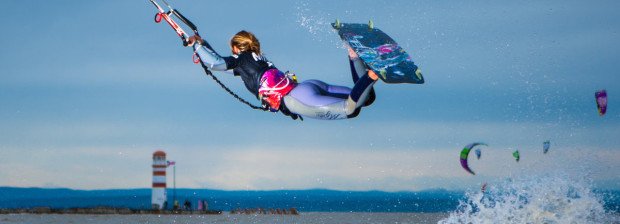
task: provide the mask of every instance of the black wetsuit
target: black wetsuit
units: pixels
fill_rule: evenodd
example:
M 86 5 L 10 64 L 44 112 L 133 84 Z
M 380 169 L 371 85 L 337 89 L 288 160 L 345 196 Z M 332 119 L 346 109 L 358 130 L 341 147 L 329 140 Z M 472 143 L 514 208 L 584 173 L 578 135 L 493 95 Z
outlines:
M 258 91 L 260 84 L 260 80 L 262 76 L 267 70 L 276 68 L 272 63 L 263 57 L 252 52 L 245 51 L 237 55 L 227 57 L 223 57 L 226 64 L 227 70 L 232 69 L 235 76 L 240 76 L 244 83 L 246 88 L 253 94 L 258 97 Z

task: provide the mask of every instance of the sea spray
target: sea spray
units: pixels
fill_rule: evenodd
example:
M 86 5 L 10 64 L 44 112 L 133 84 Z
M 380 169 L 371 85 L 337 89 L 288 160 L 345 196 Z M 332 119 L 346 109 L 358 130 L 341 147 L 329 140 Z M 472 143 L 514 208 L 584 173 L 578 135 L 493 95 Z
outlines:
M 544 176 L 531 175 L 517 178 L 511 178 L 489 185 L 484 192 L 480 190 L 466 192 L 466 199 L 461 201 L 457 209 L 451 213 L 449 217 L 438 222 L 443 224 L 450 223 L 609 223 L 618 217 L 606 212 L 600 195 L 595 194 L 592 190 L 592 185 L 588 178 L 578 177 L 571 177 L 560 174 L 548 174 Z
M 296 10 L 296 21 L 299 25 L 299 27 L 307 31 L 311 35 L 313 40 L 320 42 L 327 42 L 336 47 L 341 48 L 345 47 L 337 36 L 336 31 L 332 28 L 331 23 L 334 22 L 337 17 L 333 16 L 329 13 L 318 10 L 313 10 L 310 3 L 305 1 L 302 1 L 297 3 Z

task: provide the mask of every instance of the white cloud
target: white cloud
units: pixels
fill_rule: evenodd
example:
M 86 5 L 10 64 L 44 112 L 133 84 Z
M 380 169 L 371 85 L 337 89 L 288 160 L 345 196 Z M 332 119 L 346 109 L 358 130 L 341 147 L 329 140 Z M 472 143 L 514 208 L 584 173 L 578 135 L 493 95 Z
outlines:
M 223 138 L 228 134 L 210 135 L 191 127 L 171 137 L 162 129 L 147 125 L 136 127 L 126 124 L 102 124 L 93 129 L 75 124 L 59 129 L 53 125 L 42 125 L 33 129 L 24 128 L 21 133 L 30 135 L 23 137 L 22 141 L 4 145 L 0 153 L 0 185 L 15 186 L 64 186 L 74 188 L 141 188 L 150 186 L 151 153 L 160 148 L 168 152 L 169 159 L 177 161 L 177 187 L 202 187 L 220 189 L 290 189 L 323 188 L 350 190 L 416 190 L 432 188 L 461 188 L 514 175 L 533 174 L 555 170 L 565 170 L 569 173 L 589 172 L 591 177 L 607 186 L 620 178 L 613 170 L 620 169 L 620 149 L 614 147 L 616 127 L 610 126 L 600 129 L 565 129 L 560 126 L 547 127 L 537 123 L 466 122 L 458 123 L 428 122 L 368 122 L 335 123 L 326 133 L 325 123 L 314 122 L 283 132 L 280 143 L 256 142 L 235 138 Z M 463 171 L 458 161 L 459 149 L 473 141 L 484 141 L 490 145 L 483 148 L 483 158 L 470 160 L 471 166 L 479 175 L 472 176 Z M 552 148 L 548 154 L 542 155 L 542 141 L 552 135 Z M 258 133 L 251 139 L 265 139 L 271 136 L 248 127 L 243 133 Z M 184 135 L 195 136 L 200 132 L 211 140 L 185 142 L 195 138 L 179 137 Z M 520 149 L 522 159 L 518 164 L 510 155 L 514 149 Z M 371 130 L 380 127 L 391 132 L 359 131 L 354 130 Z M 140 141 L 127 140 L 137 136 L 143 136 Z M 119 137 L 127 141 L 111 142 Z M 34 140 L 35 144 L 28 144 L 27 138 Z M 257 129 L 266 127 L 258 124 Z M 57 139 L 65 139 L 69 144 Z
M 427 148 L 390 149 L 312 148 L 298 146 L 287 148 L 264 147 L 242 148 L 180 148 L 167 150 L 168 159 L 177 161 L 177 187 L 184 188 L 243 189 L 261 190 L 322 188 L 346 190 L 420 190 L 432 188 L 460 189 L 474 187 L 483 182 L 521 175 L 533 175 L 558 170 L 581 177 L 585 171 L 596 181 L 609 184 L 610 180 L 619 180 L 620 176 L 611 170 L 620 170 L 620 154 L 618 149 L 581 149 L 554 147 L 544 156 L 540 150 L 521 150 L 521 162 L 515 162 L 509 149 L 483 148 L 483 155 L 481 159 L 470 158 L 471 167 L 479 174 L 473 177 L 462 169 L 458 161 L 460 149 L 456 148 L 431 149 Z M 156 149 L 146 148 L 78 148 L 47 149 L 25 151 L 6 147 L 0 155 L 4 158 L 0 164 L 0 186 L 60 186 L 83 189 L 130 188 L 149 188 L 151 179 L 151 153 Z M 172 169 L 168 170 L 168 183 L 172 187 Z

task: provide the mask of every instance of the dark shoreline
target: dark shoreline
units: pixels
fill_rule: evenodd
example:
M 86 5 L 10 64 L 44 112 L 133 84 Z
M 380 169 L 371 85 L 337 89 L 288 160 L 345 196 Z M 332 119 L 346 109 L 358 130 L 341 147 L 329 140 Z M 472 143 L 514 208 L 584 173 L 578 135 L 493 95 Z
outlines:
M 303 215 L 284 215 L 258 214 L 252 215 L 230 214 L 226 212 L 221 215 L 163 215 L 149 214 L 117 215 L 113 214 L 105 215 L 75 214 L 0 214 L 0 223 L 7 224 L 19 224 L 23 223 L 38 224 L 56 224 L 79 223 L 99 224 L 116 223 L 129 223 L 160 224 L 181 223 L 185 224 L 202 223 L 235 223 L 244 224 L 267 223 L 284 223 L 313 224 L 317 223 L 328 224 L 357 223 L 405 223 L 434 224 L 443 219 L 448 217 L 449 213 L 400 213 L 370 212 L 304 212 Z
M 56 209 L 48 207 L 37 207 L 33 208 L 7 209 L 0 209 L 0 214 L 91 214 L 104 215 L 108 214 L 121 215 L 146 214 L 174 215 L 182 214 L 193 215 L 218 215 L 222 214 L 222 211 L 213 210 L 201 211 L 196 210 L 192 211 L 180 210 L 150 210 L 136 209 L 122 208 L 104 207 L 82 208 L 70 208 Z

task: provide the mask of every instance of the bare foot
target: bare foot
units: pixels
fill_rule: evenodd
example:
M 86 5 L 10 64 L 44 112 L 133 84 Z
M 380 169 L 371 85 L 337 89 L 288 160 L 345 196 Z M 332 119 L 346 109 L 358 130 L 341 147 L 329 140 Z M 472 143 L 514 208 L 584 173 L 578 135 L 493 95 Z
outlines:
M 368 75 L 371 79 L 376 81 L 377 80 L 379 79 L 378 75 L 372 70 L 368 70 Z
M 351 59 L 355 59 L 358 58 L 357 52 L 356 54 L 354 50 L 353 51 L 351 47 L 347 47 L 348 51 L 348 54 Z

